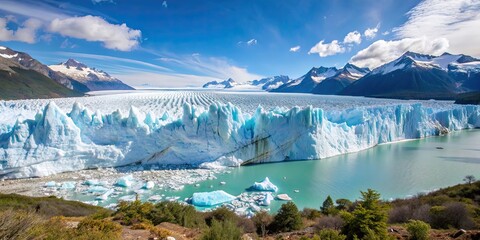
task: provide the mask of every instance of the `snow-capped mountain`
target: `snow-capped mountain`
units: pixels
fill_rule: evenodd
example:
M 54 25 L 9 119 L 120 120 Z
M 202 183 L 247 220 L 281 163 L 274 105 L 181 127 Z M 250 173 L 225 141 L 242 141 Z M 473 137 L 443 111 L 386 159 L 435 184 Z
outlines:
M 323 67 L 315 68 L 314 66 L 311 70 L 301 77 L 297 79 L 289 81 L 277 88 L 272 90 L 272 92 L 288 92 L 307 93 L 311 93 L 314 88 L 321 82 L 326 79 L 333 76 L 337 73 L 338 69 L 334 67 Z
M 240 84 L 236 82 L 236 81 L 231 78 L 230 78 L 226 80 L 221 82 L 215 81 L 208 82 L 202 86 L 204 87 L 202 88 L 206 88 L 221 89 L 232 88 Z
M 74 87 L 69 79 L 65 76 L 63 74 L 57 73 L 25 53 L 15 51 L 9 48 L 0 46 L 0 99 L 18 99 L 41 98 L 64 97 L 82 96 L 83 94 L 73 89 Z
M 0 58 L 7 59 L 21 66 L 22 68 L 35 71 L 57 82 L 70 89 L 75 89 L 71 81 L 64 74 L 60 74 L 54 71 L 47 66 L 43 64 L 26 53 L 13 50 L 7 47 L 0 47 Z
M 281 76 L 275 76 L 258 80 L 249 81 L 242 83 L 237 82 L 231 78 L 221 82 L 216 81 L 212 81 L 207 83 L 203 85 L 203 88 L 218 89 L 244 90 L 260 91 L 262 90 L 269 91 L 278 87 L 290 80 L 288 76 L 279 75 Z
M 368 96 L 380 97 L 403 98 L 435 98 L 439 99 L 444 98 L 452 98 L 456 93 L 463 91 L 457 81 L 449 75 L 447 71 L 449 66 L 457 61 L 462 56 L 457 56 L 445 54 L 438 56 L 425 55 L 411 52 L 407 52 L 393 61 L 377 68 L 357 81 L 353 83 L 339 93 L 343 95 Z
M 338 70 L 334 76 L 327 78 L 319 83 L 312 91 L 312 93 L 319 94 L 330 95 L 339 93 L 342 90 L 347 86 L 351 84 L 352 82 L 357 80 L 370 72 L 369 68 L 361 68 L 349 63 L 347 63 L 344 67 Z
M 111 76 L 107 73 L 101 70 L 89 67 L 84 64 L 77 61 L 73 59 L 69 59 L 65 62 L 54 65 L 48 66 L 53 70 L 64 74 L 71 79 L 76 81 L 86 86 L 90 91 L 109 90 L 133 90 L 133 88 L 125 84 L 118 79 Z

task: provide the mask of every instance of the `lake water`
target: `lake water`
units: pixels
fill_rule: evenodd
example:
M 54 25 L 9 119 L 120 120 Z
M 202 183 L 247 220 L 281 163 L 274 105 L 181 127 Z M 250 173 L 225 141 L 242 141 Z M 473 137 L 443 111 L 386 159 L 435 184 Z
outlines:
M 256 181 L 260 181 L 267 177 L 280 188 L 278 193 L 287 193 L 300 208 L 307 207 L 318 208 L 328 194 L 334 199 L 345 198 L 353 200 L 359 198 L 361 190 L 371 188 L 379 191 L 384 199 L 403 198 L 423 192 L 461 183 L 464 176 L 472 174 L 480 178 L 480 130 L 469 130 L 452 133 L 450 135 L 382 145 L 363 151 L 320 160 L 284 162 L 249 166 L 233 169 L 231 173 L 219 175 L 218 179 L 202 182 L 199 187 L 187 186 L 181 191 L 166 192 L 166 196 L 172 194 L 183 198 L 192 196 L 193 192 L 208 191 L 220 189 L 237 196 Z M 275 200 L 271 206 L 271 210 L 276 210 L 283 202 Z M 226 185 L 220 185 L 223 180 Z

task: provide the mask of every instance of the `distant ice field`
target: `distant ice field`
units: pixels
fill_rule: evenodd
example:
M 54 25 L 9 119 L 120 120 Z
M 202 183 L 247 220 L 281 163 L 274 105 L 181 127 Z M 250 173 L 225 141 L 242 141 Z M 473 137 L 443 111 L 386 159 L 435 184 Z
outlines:
M 118 109 L 123 113 L 127 113 L 132 105 L 145 113 L 151 112 L 159 116 L 167 112 L 170 117 L 179 117 L 182 113 L 182 107 L 184 103 L 188 103 L 200 110 L 208 108 L 214 102 L 226 103 L 230 102 L 239 108 L 244 114 L 253 114 L 260 105 L 266 110 L 272 110 L 278 108 L 285 110 L 297 106 L 302 107 L 311 106 L 322 109 L 328 112 L 356 108 L 375 106 L 421 103 L 426 107 L 441 109 L 451 107 L 453 101 L 432 101 L 380 99 L 360 97 L 319 95 L 290 93 L 244 92 L 201 90 L 137 90 L 133 91 L 105 91 L 91 92 L 88 97 L 25 100 L 0 101 L 0 126 L 5 124 L 12 125 L 18 118 L 32 119 L 38 111 L 42 110 L 48 103 L 52 101 L 65 112 L 69 112 L 76 101 L 94 112 L 110 113 Z

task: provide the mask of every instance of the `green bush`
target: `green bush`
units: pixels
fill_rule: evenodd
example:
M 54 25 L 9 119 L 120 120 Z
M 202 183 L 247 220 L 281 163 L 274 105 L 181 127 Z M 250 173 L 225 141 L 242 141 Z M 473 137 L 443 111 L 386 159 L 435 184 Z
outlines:
M 413 240 L 427 240 L 428 238 L 428 233 L 430 229 L 430 225 L 422 221 L 418 220 L 410 220 L 408 224 L 406 226 L 408 231 L 410 235 L 410 239 Z
M 151 223 L 150 217 L 149 216 L 153 209 L 153 205 L 150 203 L 143 203 L 137 200 L 130 203 L 128 202 L 119 202 L 117 210 L 115 214 L 115 219 L 121 220 L 122 224 L 129 225 L 142 222 Z
M 314 220 L 321 217 L 321 211 L 311 208 L 304 208 L 301 212 L 302 217 L 303 217 L 310 220 Z
M 319 237 L 319 239 L 324 240 L 345 240 L 346 238 L 346 236 L 341 234 L 337 231 L 332 229 L 323 229 L 318 233 Z
M 148 214 L 148 218 L 149 218 L 155 226 L 163 222 L 167 222 L 177 224 L 186 227 L 193 228 L 204 227 L 205 223 L 204 219 L 201 213 L 197 212 L 193 206 L 181 204 L 177 202 L 160 202 L 153 206 L 152 211 Z
M 80 222 L 77 227 L 75 234 L 75 239 L 106 239 L 104 240 L 113 239 L 119 239 L 122 231 L 122 227 L 118 223 L 107 220 L 97 220 L 89 218 L 86 218 Z
M 25 239 L 30 237 L 31 233 L 30 233 L 33 228 L 43 222 L 44 220 L 40 218 L 35 214 L 31 212 L 8 210 L 0 213 L 0 239 Z
M 373 190 L 369 189 L 365 192 L 361 192 L 362 197 L 360 202 L 353 212 L 351 213 L 343 211 L 341 214 L 345 222 L 342 232 L 346 235 L 348 239 L 353 239 L 357 238 L 361 239 L 366 238 L 372 238 L 387 239 L 387 233 L 386 229 L 387 225 L 387 212 L 384 206 L 381 205 L 380 200 L 380 194 Z
M 273 229 L 278 232 L 288 232 L 301 229 L 301 228 L 303 224 L 301 216 L 296 205 L 292 202 L 289 202 L 282 205 L 279 211 L 275 216 L 273 221 L 272 224 Z
M 201 239 L 204 240 L 237 240 L 241 239 L 242 235 L 243 234 L 241 229 L 237 227 L 235 223 L 229 220 L 224 221 L 220 221 L 213 219 L 211 225 L 207 230 L 202 236 Z

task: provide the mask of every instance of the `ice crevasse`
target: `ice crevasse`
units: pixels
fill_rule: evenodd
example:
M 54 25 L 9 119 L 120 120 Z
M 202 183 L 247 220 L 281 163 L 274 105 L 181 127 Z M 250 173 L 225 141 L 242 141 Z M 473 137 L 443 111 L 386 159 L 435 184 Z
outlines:
M 242 114 L 241 110 L 232 104 L 213 103 L 207 110 L 199 110 L 188 104 L 183 104 L 183 115 L 179 118 L 156 117 L 153 113 L 143 113 L 132 107 L 126 117 L 119 110 L 105 115 L 99 111 L 93 112 L 77 103 L 73 105 L 72 109 L 68 114 L 58 108 L 54 102 L 50 102 L 34 119 L 19 120 L 0 131 L 0 178 L 17 178 L 43 176 L 64 172 L 90 168 L 124 166 L 132 164 L 187 164 L 200 167 L 235 166 L 251 163 L 274 162 L 288 160 L 318 159 L 369 148 L 381 143 L 438 135 L 457 130 L 480 127 L 480 110 L 478 106 L 464 105 L 451 105 L 447 108 L 436 109 L 425 107 L 418 103 L 414 104 L 381 106 L 326 112 L 319 108 L 310 107 L 268 111 L 259 107 L 253 115 Z

